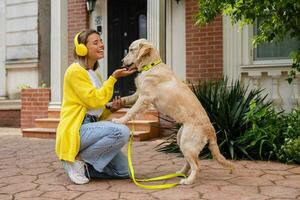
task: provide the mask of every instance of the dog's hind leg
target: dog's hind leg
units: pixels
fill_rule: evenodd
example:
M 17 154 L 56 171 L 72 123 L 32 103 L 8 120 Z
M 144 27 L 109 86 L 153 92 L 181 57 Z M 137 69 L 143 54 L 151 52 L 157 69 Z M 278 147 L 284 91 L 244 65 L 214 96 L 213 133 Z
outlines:
M 186 174 L 189 172 L 190 168 L 190 166 L 188 162 L 186 160 L 186 162 L 181 170 L 180 170 L 175 173 L 179 173 Z M 177 143 L 180 149 L 180 143 L 182 132 L 183 126 L 181 126 L 177 134 Z
M 191 171 L 189 176 L 185 179 L 181 180 L 180 184 L 192 184 L 200 173 L 200 161 L 198 157 L 200 152 L 204 147 L 207 142 L 207 138 L 201 138 L 201 134 L 200 136 L 197 129 L 193 126 L 188 126 L 184 125 L 183 128 L 180 143 L 180 147 L 185 159 L 190 167 Z M 185 168 L 184 166 L 183 171 Z

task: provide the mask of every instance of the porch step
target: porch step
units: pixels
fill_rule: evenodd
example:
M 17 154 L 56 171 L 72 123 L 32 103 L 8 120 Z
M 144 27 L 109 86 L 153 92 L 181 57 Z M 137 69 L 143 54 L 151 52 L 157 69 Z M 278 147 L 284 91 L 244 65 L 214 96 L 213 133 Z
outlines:
M 153 120 L 157 121 L 158 119 L 158 112 L 155 110 L 149 110 L 144 113 L 139 114 L 135 116 L 135 119 L 140 120 Z M 111 114 L 108 118 L 108 120 L 111 120 L 113 118 L 119 118 L 126 114 L 126 112 L 129 110 L 125 108 L 123 108 L 119 110 L 118 111 Z
M 154 138 L 159 137 L 159 125 L 158 112 L 154 110 L 151 110 L 137 116 L 136 115 L 136 120 L 129 121 L 126 125 L 134 132 L 134 141 L 142 141 L 149 140 Z M 55 138 L 56 133 L 56 129 L 60 120 L 59 117 L 60 113 L 60 109 L 55 109 L 51 108 L 53 109 L 48 109 L 48 118 L 35 119 L 35 127 L 31 128 L 27 128 L 22 130 L 24 137 L 47 138 Z M 118 112 L 112 113 L 108 120 L 121 117 L 126 113 L 128 109 L 120 109 Z
M 60 109 L 58 108 L 48 108 L 48 118 L 60 118 Z
M 27 129 L 22 129 L 23 138 L 24 137 L 40 138 L 55 139 L 56 135 L 56 129 L 54 128 L 25 128 Z
M 54 128 L 28 128 L 22 130 L 23 136 L 24 137 L 36 138 L 47 139 L 55 139 L 56 135 L 56 129 Z M 154 138 L 154 137 L 150 132 L 146 131 L 134 131 L 133 134 L 134 137 L 133 138 L 134 141 L 143 141 L 148 140 Z
M 43 118 L 39 119 L 35 119 L 35 127 L 40 128 L 57 128 L 58 124 L 60 120 L 59 118 Z

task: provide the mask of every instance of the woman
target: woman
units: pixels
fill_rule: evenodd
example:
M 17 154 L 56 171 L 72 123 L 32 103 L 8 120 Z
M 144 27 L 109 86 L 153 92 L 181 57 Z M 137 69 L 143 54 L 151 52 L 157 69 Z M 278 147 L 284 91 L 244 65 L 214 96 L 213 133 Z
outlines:
M 113 123 L 109 121 L 102 121 L 111 113 L 121 108 L 124 104 L 119 98 L 114 100 L 111 107 L 106 107 L 106 105 L 111 99 L 113 95 L 114 85 L 118 78 L 128 76 L 136 71 L 123 69 L 116 69 L 106 81 L 102 83 L 99 77 L 98 64 L 97 60 L 104 58 L 104 46 L 102 41 L 98 32 L 94 30 L 86 30 L 77 34 L 74 39 L 75 48 L 74 51 L 75 62 L 70 65 L 65 73 L 64 79 L 63 100 L 60 117 L 60 122 L 57 129 L 56 144 L 56 154 L 62 162 L 65 170 L 72 181 L 77 184 L 84 184 L 90 181 L 86 176 L 102 178 L 129 178 L 128 174 L 127 159 L 120 150 L 127 143 L 130 131 L 125 125 Z

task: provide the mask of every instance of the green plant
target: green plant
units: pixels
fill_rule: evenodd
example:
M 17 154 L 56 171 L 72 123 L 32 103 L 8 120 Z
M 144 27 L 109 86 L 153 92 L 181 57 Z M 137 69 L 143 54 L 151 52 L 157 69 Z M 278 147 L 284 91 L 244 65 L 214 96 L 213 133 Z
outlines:
M 249 159 L 270 160 L 270 159 L 277 160 L 276 154 L 283 142 L 284 138 L 282 133 L 286 126 L 284 118 L 281 112 L 276 111 L 271 105 L 261 108 L 256 104 L 255 100 L 250 101 L 250 110 L 245 114 L 244 121 L 248 127 L 245 133 L 238 138 L 237 139 L 237 144 L 239 147 Z
M 20 90 L 30 88 L 32 87 L 28 84 L 22 83 L 24 84 L 20 84 L 17 88 L 18 88 L 18 90 L 22 91 Z
M 278 155 L 278 159 L 284 162 L 291 163 L 300 163 L 300 108 L 299 108 L 292 110 L 286 117 L 285 116 L 286 128 L 283 133 L 285 140 L 284 138 L 284 143 L 279 150 Z
M 259 108 L 262 109 L 269 106 L 272 102 L 264 102 L 266 97 L 267 96 L 262 96 L 262 90 L 249 90 L 248 87 L 245 87 L 238 81 L 233 82 L 229 88 L 229 84 L 228 79 L 226 79 L 215 82 L 207 81 L 199 83 L 199 85 L 193 85 L 192 89 L 206 111 L 217 132 L 219 148 L 224 156 L 236 159 L 242 157 L 246 154 L 238 144 L 237 140 L 246 130 L 247 124 L 244 120 L 244 116 L 249 110 L 249 104 L 254 98 L 256 103 L 260 105 Z M 174 134 L 172 135 L 161 145 L 159 150 L 170 152 L 169 149 L 173 149 L 176 145 L 176 135 L 177 131 L 174 131 Z M 206 157 L 209 152 L 206 147 L 199 156 Z
M 290 54 L 293 61 L 288 81 L 291 82 L 296 76 L 296 71 L 300 72 L 300 6 L 300 0 L 276 0 L 268 1 L 246 0 L 248 1 L 240 0 L 197 0 L 199 6 L 199 10 L 196 16 L 196 24 L 204 25 L 211 21 L 220 14 L 228 15 L 234 24 L 239 22 L 242 26 L 246 24 L 253 24 L 258 19 L 264 19 L 263 21 L 259 26 L 259 34 L 254 38 L 253 43 L 256 44 L 261 44 L 267 42 L 275 42 L 282 41 L 286 35 L 290 34 L 291 38 L 295 38 L 298 42 L 298 48 L 294 49 Z
M 215 82 L 207 81 L 202 83 L 197 86 L 193 86 L 193 90 L 200 102 L 207 112 L 210 118 L 213 123 L 217 133 L 219 147 L 222 153 L 225 157 L 229 157 L 233 159 L 240 158 L 244 153 L 237 140 L 245 132 L 248 124 L 243 120 L 245 115 L 249 110 L 249 104 L 253 99 L 259 106 L 259 110 L 269 106 L 271 102 L 266 101 L 266 95 L 262 96 L 262 89 L 253 89 L 251 90 L 243 85 L 238 81 L 232 82 L 230 85 L 226 77 L 225 79 Z
M 279 158 L 281 161 L 289 163 L 296 163 L 300 164 L 300 137 L 299 137 L 295 139 L 286 138 L 284 145 L 283 144 L 280 150 L 279 157 Z

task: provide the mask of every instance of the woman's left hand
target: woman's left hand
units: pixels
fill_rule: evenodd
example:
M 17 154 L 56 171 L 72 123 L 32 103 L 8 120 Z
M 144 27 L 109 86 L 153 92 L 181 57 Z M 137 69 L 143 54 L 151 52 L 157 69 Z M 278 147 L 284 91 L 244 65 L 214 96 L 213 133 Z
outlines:
M 110 109 L 111 112 L 114 112 L 118 110 L 123 107 L 124 107 L 125 103 L 125 101 L 121 99 L 121 98 L 120 96 L 116 96 L 113 100 L 112 103 L 112 107 Z

